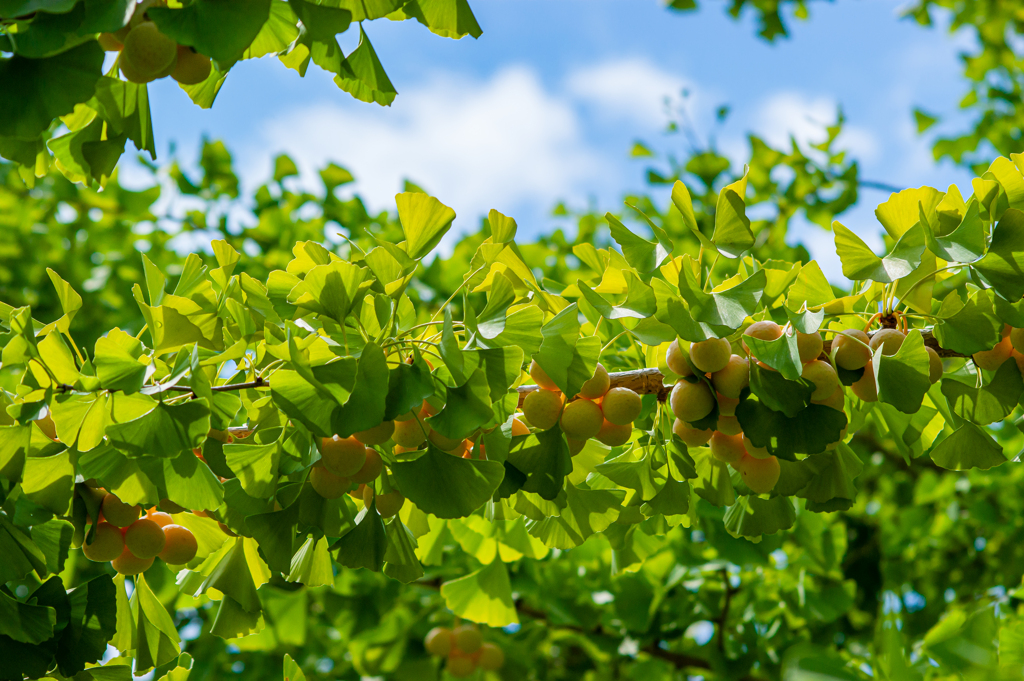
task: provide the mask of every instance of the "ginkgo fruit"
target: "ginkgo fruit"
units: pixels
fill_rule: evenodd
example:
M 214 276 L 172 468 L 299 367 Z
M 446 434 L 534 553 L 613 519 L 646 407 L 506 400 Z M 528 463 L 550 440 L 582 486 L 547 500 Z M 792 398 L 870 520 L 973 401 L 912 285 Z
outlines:
M 374 490 L 371 486 L 366 486 L 363 497 L 364 504 L 368 507 L 375 499 L 377 512 L 384 518 L 390 518 L 396 515 L 401 509 L 404 504 L 405 498 L 401 493 L 396 490 L 381 494 L 376 494 Z
M 542 388 L 548 390 L 560 390 L 557 385 L 534 359 L 531 363 L 529 370 L 529 374 L 537 385 Z
M 140 558 L 134 555 L 126 546 L 120 555 L 111 561 L 112 566 L 119 574 L 131 576 L 139 574 L 145 571 L 151 567 L 154 561 L 154 557 L 144 558 Z
M 735 466 L 740 473 L 746 485 L 754 492 L 758 494 L 765 494 L 770 492 L 778 482 L 781 472 L 781 468 L 777 457 L 771 456 L 764 458 L 755 458 L 747 453 Z
M 935 383 L 941 379 L 944 371 L 943 361 L 935 349 L 929 346 L 926 346 L 926 351 L 929 357 L 929 379 L 931 383 Z
M 163 551 L 166 539 L 163 528 L 154 521 L 147 518 L 141 518 L 128 527 L 124 535 L 125 545 L 132 554 L 141 559 L 156 557 Z
M 140 83 L 147 83 L 165 75 L 169 75 L 174 70 L 178 55 L 178 46 L 173 40 L 162 34 L 154 23 L 145 20 L 131 29 L 125 39 L 119 62 L 122 74 L 131 82 Z
M 720 415 L 716 426 L 716 430 L 727 435 L 736 435 L 742 433 L 742 427 L 739 423 L 738 419 L 734 416 L 724 416 Z
M 309 480 L 314 490 L 322 497 L 328 499 L 336 499 L 341 497 L 350 487 L 351 483 L 348 478 L 336 475 L 322 466 L 318 465 L 314 465 L 310 472 Z
M 604 421 L 604 417 L 600 406 L 590 400 L 580 399 L 571 402 L 564 407 L 559 423 L 567 437 L 578 440 L 585 440 L 596 436 L 599 432 Z
M 818 358 L 821 354 L 823 350 L 823 340 L 820 333 L 816 333 L 806 334 L 797 332 L 796 337 L 800 361 L 805 364 Z
M 580 440 L 567 437 L 566 440 L 571 458 L 580 453 L 586 445 L 586 440 Z
M 683 349 L 677 338 L 671 342 L 666 352 L 666 365 L 670 371 L 682 377 L 693 375 L 693 370 L 688 360 L 689 355 L 688 351 Z
M 864 368 L 864 372 L 861 378 L 854 382 L 850 387 L 855 396 L 866 402 L 872 402 L 878 400 L 877 387 L 873 371 L 873 364 L 870 360 Z
M 531 431 L 527 425 L 517 418 L 513 418 L 511 425 L 511 435 L 516 436 L 529 435 Z
M 837 366 L 847 370 L 856 370 L 864 367 L 872 357 L 872 351 L 868 334 L 858 329 L 846 329 L 838 333 L 833 340 L 832 348 Z
M 676 383 L 671 392 L 669 401 L 671 410 L 677 418 L 687 422 L 698 421 L 711 413 L 715 405 L 715 399 L 711 390 L 703 380 L 692 383 L 682 380 Z
M 679 437 L 688 447 L 700 447 L 706 445 L 710 439 L 714 431 L 710 429 L 696 429 L 680 419 L 676 418 L 673 423 L 673 433 Z
M 745 434 L 742 439 L 745 450 L 747 454 L 754 458 L 761 459 L 765 459 L 772 456 L 766 447 L 757 447 Z
M 605 419 L 614 424 L 622 426 L 632 423 L 640 414 L 642 407 L 641 397 L 634 391 L 625 387 L 615 387 L 607 392 L 602 402 L 601 407 Z
M 109 493 L 103 497 L 101 505 L 101 511 L 106 521 L 116 527 L 122 528 L 127 527 L 136 521 L 141 516 L 141 507 L 136 505 L 134 506 L 126 504 L 119 499 L 116 495 Z
M 810 398 L 812 400 L 823 400 L 829 398 L 840 385 L 840 381 L 836 372 L 832 366 L 823 360 L 814 360 L 804 365 L 801 377 L 814 383 L 815 388 Z
M 453 645 L 453 637 L 451 629 L 444 627 L 435 627 L 428 632 L 424 640 L 424 647 L 429 654 L 441 657 L 447 657 L 451 652 Z
M 395 425 L 394 421 L 383 421 L 382 423 L 370 429 L 354 433 L 353 437 L 364 445 L 370 446 L 381 445 L 390 440 L 395 429 Z
M 893 328 L 883 328 L 876 332 L 870 337 L 869 345 L 872 353 L 881 346 L 883 356 L 891 356 L 896 354 L 905 339 L 905 334 L 898 330 Z
M 161 527 L 165 527 L 169 525 L 175 524 L 172 516 L 168 513 L 156 511 L 152 511 L 147 513 L 144 517 L 154 522 Z
M 446 668 L 447 672 L 453 677 L 458 678 L 465 678 L 473 674 L 476 668 L 476 663 L 473 658 L 465 655 L 460 655 L 454 652 L 448 658 Z
M 1011 328 L 1010 332 L 1008 336 L 1013 347 L 1018 353 L 1024 353 L 1024 328 Z
M 743 335 L 766 341 L 772 341 L 782 337 L 782 329 L 776 322 L 769 320 L 755 322 L 744 330 Z M 749 355 L 750 351 L 745 341 L 741 344 L 745 350 Z
M 538 429 L 546 431 L 557 424 L 563 408 L 563 395 L 559 392 L 541 389 L 528 393 L 523 402 L 523 413 L 528 422 Z
M 727 339 L 714 338 L 692 344 L 689 353 L 691 362 L 700 371 L 706 373 L 713 373 L 721 370 L 727 365 L 732 354 L 731 345 Z
M 739 403 L 739 398 L 730 398 L 720 394 L 716 394 L 716 398 L 718 405 L 720 415 L 729 416 L 735 416 L 735 410 Z
M 363 466 L 354 474 L 350 478 L 351 482 L 358 484 L 364 484 L 376 479 L 381 473 L 383 469 L 383 462 L 378 452 L 371 448 L 367 447 L 365 452 L 366 456 Z
M 453 629 L 453 636 L 456 647 L 461 651 L 468 654 L 474 653 L 479 649 L 482 644 L 482 635 L 477 627 L 470 625 L 461 625 Z
M 1013 347 L 1011 343 L 1009 335 L 1002 338 L 991 350 L 978 352 L 973 354 L 972 358 L 974 362 L 980 369 L 988 371 L 994 371 L 1000 367 L 1003 363 L 1011 357 Z
M 583 384 L 578 394 L 579 397 L 595 400 L 600 398 L 608 392 L 610 385 L 610 377 L 605 367 L 598 362 L 594 375 Z
M 739 461 L 745 453 L 742 435 L 727 435 L 717 430 L 710 438 L 710 447 L 712 455 L 717 459 L 726 463 L 735 463 Z
M 480 648 L 477 662 L 480 668 L 489 671 L 497 671 L 503 666 L 505 658 L 503 650 L 498 646 L 492 643 L 483 643 Z
M 123 44 L 113 33 L 100 33 L 97 40 L 101 48 L 105 51 L 110 52 L 119 51 L 123 48 Z
M 843 411 L 845 403 L 845 392 L 840 384 L 831 395 L 823 400 L 812 400 L 814 403 L 829 407 L 839 411 Z
M 337 435 L 329 438 L 321 438 L 321 461 L 328 471 L 338 476 L 347 477 L 359 471 L 365 462 L 366 456 L 366 448 L 360 441 L 353 437 L 341 438 Z
M 89 560 L 97 562 L 105 562 L 114 560 L 123 552 L 125 544 L 121 530 L 107 522 L 101 522 L 96 525 L 91 542 L 87 541 L 82 544 L 82 551 Z
M 738 399 L 743 389 L 749 387 L 749 360 L 734 354 L 729 357 L 726 366 L 711 375 L 711 379 L 716 391 L 727 398 Z
M 392 438 L 397 445 L 411 449 L 416 449 L 425 442 L 427 436 L 424 431 L 425 425 L 420 422 L 417 418 L 413 417 L 405 420 L 396 420 L 394 432 Z
M 454 451 L 462 445 L 463 439 L 456 439 L 448 437 L 431 428 L 428 433 L 428 438 L 432 444 L 443 451 L 450 452 Z
M 620 446 L 628 442 L 632 435 L 632 424 L 621 425 L 605 420 L 596 436 L 597 440 L 611 447 Z
M 193 559 L 197 555 L 198 545 L 195 536 L 188 528 L 176 524 L 163 527 L 165 538 L 165 545 L 158 557 L 169 565 L 184 565 Z
M 185 85 L 191 85 L 201 83 L 208 78 L 212 70 L 211 60 L 208 56 L 201 54 L 186 46 L 177 46 L 177 62 L 170 75 L 176 81 Z

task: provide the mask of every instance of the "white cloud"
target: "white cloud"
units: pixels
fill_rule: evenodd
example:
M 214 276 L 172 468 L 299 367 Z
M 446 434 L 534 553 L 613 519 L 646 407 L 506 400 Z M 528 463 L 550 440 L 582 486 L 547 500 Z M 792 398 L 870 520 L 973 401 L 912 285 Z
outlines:
M 621 118 L 650 127 L 661 127 L 666 123 L 665 98 L 677 99 L 684 88 L 691 90 L 690 105 L 699 106 L 693 93 L 693 84 L 678 76 L 665 71 L 644 58 L 631 57 L 579 68 L 569 74 L 566 80 L 567 91 L 583 102 L 597 106 L 605 116 Z
M 771 96 L 755 109 L 760 113 L 751 125 L 752 129 L 764 136 L 765 140 L 776 147 L 788 148 L 791 135 L 805 148 L 809 143 L 821 143 L 827 136 L 825 128 L 835 122 L 838 109 L 835 99 L 822 96 L 810 97 L 798 92 L 780 92 Z M 846 123 L 842 133 L 837 141 L 836 148 L 849 150 L 854 157 L 863 162 L 872 162 L 879 155 L 879 145 L 874 134 L 865 128 Z
M 271 154 L 286 149 L 300 164 L 306 177 L 330 160 L 349 166 L 358 179 L 357 189 L 374 207 L 390 207 L 404 177 L 414 180 L 456 210 L 462 230 L 471 228 L 477 217 L 493 207 L 507 213 L 524 204 L 549 206 L 558 198 L 593 186 L 608 169 L 606 160 L 583 140 L 577 115 L 570 103 L 545 91 L 534 71 L 521 67 L 509 67 L 483 82 L 473 82 L 449 74 L 439 75 L 419 89 L 403 92 L 390 110 L 353 103 L 317 106 L 287 112 L 266 124 L 260 149 L 251 151 L 254 156 L 263 155 L 260 177 L 265 177 Z

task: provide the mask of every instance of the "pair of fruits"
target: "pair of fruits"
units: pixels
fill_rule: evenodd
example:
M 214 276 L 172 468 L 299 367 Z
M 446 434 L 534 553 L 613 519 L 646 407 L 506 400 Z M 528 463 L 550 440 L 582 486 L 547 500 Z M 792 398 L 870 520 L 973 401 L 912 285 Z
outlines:
M 99 36 L 100 45 L 107 51 L 120 51 L 118 64 L 125 79 L 134 83 L 146 83 L 169 76 L 181 84 L 190 85 L 200 83 L 208 78 L 212 70 L 211 59 L 189 47 L 180 45 L 162 33 L 153 22 L 145 20 L 137 21 L 133 20 L 130 24 L 116 33 L 104 33 Z
M 91 541 L 82 544 L 82 549 L 87 558 L 96 562 L 111 562 L 112 567 L 120 574 L 133 575 L 143 572 L 149 568 L 157 557 L 171 565 L 184 565 L 195 557 L 198 547 L 196 539 L 190 530 L 174 523 L 173 517 L 169 514 L 152 509 L 141 518 L 141 507 L 125 504 L 114 494 L 106 493 L 101 503 L 100 518 Z
M 972 357 L 973 361 L 979 368 L 990 371 L 994 371 L 1010 358 L 1014 359 L 1022 373 L 1024 373 L 1024 328 L 1015 328 L 1005 325 L 1002 334 L 1002 338 L 991 350 L 975 353 Z
M 634 391 L 625 387 L 611 387 L 610 377 L 605 367 L 598 362 L 594 375 L 583 384 L 576 398 L 566 404 L 565 397 L 554 382 L 537 362 L 533 361 L 530 367 L 530 375 L 540 389 L 528 393 L 523 403 L 523 415 L 530 424 L 541 430 L 547 430 L 558 424 L 566 436 L 572 454 L 576 454 L 582 449 L 588 439 L 593 438 L 609 446 L 621 446 L 631 439 L 633 429 L 632 424 L 642 410 L 641 397 Z
M 426 634 L 423 645 L 429 654 L 446 659 L 446 668 L 449 674 L 456 678 L 464 678 L 469 676 L 478 668 L 488 671 L 496 671 L 503 666 L 505 657 L 501 648 L 492 643 L 485 643 L 478 628 L 471 625 L 461 625 L 451 629 L 444 627 L 436 627 Z
M 314 490 L 321 496 L 328 499 L 336 499 L 347 493 L 363 501 L 367 507 L 376 499 L 377 510 L 384 517 L 391 517 L 397 514 L 404 503 L 404 497 L 396 490 L 381 494 L 376 494 L 373 482 L 383 474 L 384 466 L 379 453 L 370 444 L 382 444 L 391 438 L 396 426 L 392 421 L 386 421 L 378 426 L 346 438 L 335 435 L 321 440 L 321 460 L 310 470 L 310 482 Z

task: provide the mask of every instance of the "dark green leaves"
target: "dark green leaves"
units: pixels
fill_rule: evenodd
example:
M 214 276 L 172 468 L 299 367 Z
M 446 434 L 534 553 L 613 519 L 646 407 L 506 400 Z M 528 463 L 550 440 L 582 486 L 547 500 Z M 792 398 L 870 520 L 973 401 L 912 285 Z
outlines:
M 823 405 L 811 404 L 792 417 L 772 410 L 758 400 L 746 399 L 736 407 L 736 416 L 742 426 L 744 434 L 758 447 L 772 447 L 775 454 L 789 458 L 796 453 L 815 453 L 824 451 L 826 447 L 840 440 L 842 431 L 848 422 L 844 413 Z
M 101 75 L 104 53 L 97 43 L 91 41 L 60 54 L 43 59 L 30 59 L 23 57 L 0 58 L 0 80 L 4 85 L 6 95 L 0 99 L 0 136 L 33 139 L 48 128 L 53 119 L 72 112 L 76 104 L 87 101 L 94 93 L 97 81 Z
M 799 413 L 809 404 L 811 395 L 814 391 L 814 384 L 807 380 L 799 377 L 799 372 L 795 380 L 789 380 L 782 373 L 760 367 L 756 362 L 752 362 L 750 368 L 750 390 L 768 408 L 784 414 L 789 417 L 794 417 Z
M 176 9 L 154 7 L 149 9 L 148 15 L 159 27 L 160 31 L 180 44 L 189 46 L 219 62 L 224 70 L 238 61 L 260 31 L 269 16 L 271 0 L 196 0 L 186 6 Z
M 377 103 L 382 106 L 390 106 L 397 94 L 367 36 L 360 25 L 360 40 L 356 49 L 341 63 L 340 74 L 335 77 L 335 83 L 342 89 L 360 101 Z
M 631 231 L 611 213 L 606 213 L 605 218 L 609 225 L 612 237 L 619 245 L 621 249 L 626 262 L 642 274 L 648 274 L 654 271 L 664 260 L 668 254 L 660 243 L 649 241 L 635 234 Z
M 699 322 L 736 329 L 742 325 L 745 318 L 755 312 L 762 296 L 767 280 L 764 270 L 759 270 L 742 281 L 729 288 L 713 293 L 704 292 L 696 277 L 688 257 L 684 260 L 678 284 L 681 296 L 687 301 L 693 319 Z
M 987 254 L 972 266 L 1004 297 L 1013 301 L 1024 296 L 1024 212 L 1011 208 L 1004 213 L 992 233 L 992 240 Z
M 594 375 L 600 349 L 600 340 L 593 336 L 580 336 L 580 325 L 577 306 L 573 304 L 566 307 L 541 329 L 543 340 L 540 348 L 534 359 L 562 391 L 565 395 L 576 395 L 584 383 Z
M 892 405 L 904 413 L 913 414 L 919 410 L 924 397 L 931 385 L 929 378 L 929 357 L 919 330 L 911 330 L 895 355 L 883 356 L 880 349 L 875 355 L 873 365 L 876 369 L 879 399 Z
M 440 518 L 454 518 L 468 516 L 490 498 L 504 477 L 504 467 L 500 462 L 463 459 L 441 451 L 431 445 L 425 454 L 411 461 L 399 461 L 391 467 L 398 485 L 404 495 L 421 509 Z
M 988 469 L 1006 462 L 1002 447 L 974 423 L 963 423 L 957 430 L 936 444 L 928 453 L 935 464 L 949 470 L 965 470 L 973 468 Z
M 749 349 L 751 355 L 779 373 L 781 377 L 790 381 L 796 381 L 800 378 L 803 368 L 800 358 L 796 333 L 784 334 L 779 338 L 771 341 L 767 341 L 751 336 L 745 336 L 741 339 Z
M 942 379 L 941 389 L 953 413 L 960 417 L 978 425 L 985 425 L 1001 421 L 1009 416 L 1016 407 L 1024 389 L 1024 385 L 1016 361 L 1008 360 L 1000 366 L 989 383 L 978 388 L 972 376 L 969 383 L 957 376 Z

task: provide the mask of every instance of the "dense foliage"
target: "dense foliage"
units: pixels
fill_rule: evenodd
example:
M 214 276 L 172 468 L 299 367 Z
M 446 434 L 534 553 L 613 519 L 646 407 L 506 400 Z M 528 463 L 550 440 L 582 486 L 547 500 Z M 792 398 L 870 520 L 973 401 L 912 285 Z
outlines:
M 653 181 L 676 182 L 670 206 L 636 195 L 621 216 L 576 215 L 578 230 L 517 245 L 515 222 L 496 213 L 442 256 L 431 255 L 454 215 L 422 192 L 399 194 L 397 213 L 369 216 L 358 197 L 338 198 L 351 175 L 336 165 L 324 169 L 320 194 L 290 189 L 294 165 L 282 156 L 273 179 L 248 200 L 256 225 L 232 230 L 217 217 L 238 191 L 227 149 L 213 142 L 204 149 L 199 177 L 165 171 L 195 208 L 175 233 L 154 227 L 159 187 L 132 193 L 112 182 L 99 194 L 52 173 L 30 190 L 8 165 L 0 219 L 20 229 L 5 230 L 5 299 L 34 307 L 7 307 L 3 377 L 9 402 L 3 440 L 4 538 L 11 557 L 2 595 L 20 625 L 4 630 L 6 677 L 90 674 L 108 641 L 122 653 L 103 668 L 210 677 L 233 672 L 278 679 L 286 652 L 306 675 L 429 678 L 444 666 L 422 646 L 427 631 L 460 618 L 484 623 L 484 638 L 504 650 L 503 678 L 673 678 L 682 669 L 764 679 L 814 668 L 831 678 L 948 676 L 966 671 L 1020 675 L 1013 590 L 1020 582 L 1013 458 L 1024 439 L 1012 425 L 1023 386 L 1014 360 L 992 367 L 966 356 L 999 345 L 1004 324 L 1020 325 L 1014 187 L 1024 176 L 1005 158 L 991 169 L 1001 180 L 979 200 L 923 189 L 898 193 L 878 209 L 891 252 L 880 259 L 837 224 L 837 247 L 854 290 L 838 291 L 800 248 L 785 244 L 786 225 L 797 211 L 824 225 L 856 199 L 857 169 L 832 150 L 776 150 L 753 138 L 750 169 L 738 176 L 712 151 L 652 173 Z M 800 369 L 798 335 L 747 346 L 774 373 L 754 364 L 735 417 L 747 436 L 779 458 L 780 479 L 760 496 L 706 446 L 688 446 L 675 436 L 660 380 L 642 384 L 615 373 L 649 367 L 671 384 L 665 353 L 674 339 L 730 338 L 732 351 L 746 357 L 739 334 L 754 321 L 772 319 L 806 333 L 862 328 L 877 311 L 913 330 L 897 354 L 876 353 L 878 401 L 863 401 L 846 388 L 843 411 L 824 418 Z M 563 394 L 574 395 L 600 364 L 645 394 L 625 443 L 610 446 L 593 439 L 574 457 L 559 425 L 523 433 L 514 418 L 531 358 L 545 368 Z M 100 518 L 98 484 L 130 504 L 160 507 L 196 537 L 196 556 L 180 569 L 158 559 L 140 576 L 124 578 L 75 549 Z M 326 434 L 347 436 L 408 410 L 424 398 L 435 401 L 431 445 L 405 453 L 391 438 L 375 448 L 384 465 L 375 493 L 406 497 L 396 516 L 384 519 L 373 496 L 323 498 L 311 481 L 323 467 Z M 217 231 L 212 258 L 179 255 L 174 245 Z M 931 384 L 925 340 L 948 356 L 941 382 Z M 747 221 L 747 206 L 762 202 L 779 207 L 771 219 Z M 482 460 L 441 451 L 466 435 Z M 793 171 L 784 185 L 769 180 L 782 165 Z M 717 405 L 702 427 L 728 421 Z M 50 254 L 50 264 L 23 257 L 29 249 Z M 316 243 L 340 229 L 333 252 Z

